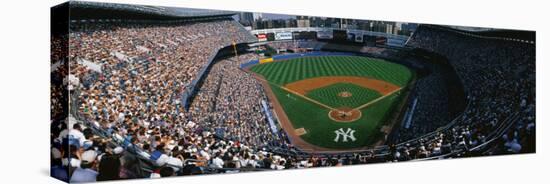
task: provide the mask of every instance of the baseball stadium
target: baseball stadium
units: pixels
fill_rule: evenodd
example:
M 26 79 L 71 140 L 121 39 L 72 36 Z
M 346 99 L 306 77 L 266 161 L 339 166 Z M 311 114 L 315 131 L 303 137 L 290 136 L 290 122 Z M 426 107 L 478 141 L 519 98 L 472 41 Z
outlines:
M 320 17 L 104 3 L 72 1 L 51 8 L 51 176 L 65 182 L 90 182 L 125 179 L 153 178 L 353 165 L 530 153 L 535 153 L 535 100 L 535 31 L 529 31 Z
M 406 89 L 413 77 L 412 73 L 407 67 L 379 59 L 358 56 L 338 55 L 334 56 L 330 55 L 315 56 L 310 55 L 267 62 L 250 67 L 249 71 L 254 72 L 262 83 L 274 105 L 277 118 L 281 125 L 294 141 L 292 143 L 304 150 L 318 151 L 325 150 L 344 150 L 362 148 L 382 143 L 376 140 L 382 136 L 381 129 L 391 130 L 390 116 L 399 113 L 393 113 L 406 94 Z M 340 129 L 351 131 L 349 139 L 345 137 L 334 137 Z

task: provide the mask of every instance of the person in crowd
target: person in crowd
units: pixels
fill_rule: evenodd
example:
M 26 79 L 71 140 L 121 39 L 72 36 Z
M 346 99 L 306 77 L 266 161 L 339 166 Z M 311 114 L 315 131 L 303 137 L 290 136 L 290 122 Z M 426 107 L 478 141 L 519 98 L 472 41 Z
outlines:
M 60 180 L 65 181 L 69 181 L 69 171 L 67 167 L 62 164 L 62 153 L 59 149 L 55 148 L 52 148 L 51 153 L 51 165 L 50 172 L 51 176 Z
M 101 159 L 99 163 L 98 170 L 97 181 L 101 181 L 116 180 L 120 179 L 120 173 L 121 163 L 118 155 L 108 154 L 106 154 L 101 157 Z
M 74 182 L 82 183 L 83 182 L 93 182 L 97 181 L 98 172 L 97 172 L 96 168 L 97 154 L 94 150 L 89 150 L 82 153 L 81 158 L 82 161 L 79 168 L 76 168 L 76 169 L 72 174 L 70 181 L 71 183 Z

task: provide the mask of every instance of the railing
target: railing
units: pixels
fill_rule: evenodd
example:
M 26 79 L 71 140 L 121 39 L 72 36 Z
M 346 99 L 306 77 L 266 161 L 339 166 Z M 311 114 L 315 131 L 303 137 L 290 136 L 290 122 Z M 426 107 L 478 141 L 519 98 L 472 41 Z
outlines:
M 469 151 L 473 151 L 478 150 L 499 139 L 509 130 L 511 126 L 515 124 L 516 120 L 520 117 L 518 112 L 514 113 L 511 117 L 506 119 L 496 130 L 487 136 L 488 137 L 492 137 L 490 140 L 483 143 L 479 145 L 469 149 Z
M 190 102 L 194 96 L 198 89 L 197 86 L 200 82 L 206 78 L 207 72 L 211 66 L 215 63 L 215 59 L 221 49 L 233 46 L 233 44 L 226 44 L 228 45 L 221 46 L 213 51 L 211 53 L 207 61 L 207 62 L 199 71 L 196 78 L 193 80 L 191 82 L 186 88 L 184 92 L 180 95 L 182 104 L 186 110 L 189 110 Z M 238 44 L 240 43 L 235 43 Z
M 195 94 L 197 90 L 197 87 L 198 83 L 202 81 L 205 76 L 206 71 L 208 70 L 213 63 L 216 56 L 218 52 L 218 50 L 213 50 L 215 51 L 212 51 L 208 59 L 206 64 L 202 67 L 198 73 L 196 78 L 187 86 L 186 87 L 185 91 L 181 94 L 181 98 L 182 104 L 186 110 L 188 110 L 190 105 L 189 103 Z
M 497 129 L 489 134 L 487 137 L 489 140 L 482 143 L 472 148 L 465 148 L 461 149 L 453 150 L 449 153 L 444 154 L 420 159 L 415 159 L 415 161 L 430 160 L 446 158 L 451 157 L 455 155 L 464 153 L 468 152 L 477 151 L 482 149 L 498 140 L 500 138 L 504 135 L 515 122 L 519 117 L 518 113 L 516 111 L 516 113 L 502 121 Z

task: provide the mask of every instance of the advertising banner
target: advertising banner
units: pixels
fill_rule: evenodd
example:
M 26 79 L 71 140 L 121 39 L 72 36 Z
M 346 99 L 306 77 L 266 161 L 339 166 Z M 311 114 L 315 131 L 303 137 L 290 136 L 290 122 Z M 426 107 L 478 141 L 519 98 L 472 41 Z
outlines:
M 273 62 L 273 58 L 266 58 L 264 59 L 260 59 L 259 62 L 261 64 L 266 63 Z
M 281 33 L 276 33 L 275 36 L 275 40 L 290 40 L 294 37 L 292 37 L 292 33 L 290 32 L 279 32 Z
M 267 41 L 267 36 L 264 34 L 258 34 L 257 36 L 258 40 L 258 41 L 262 42 L 260 41 Z
M 320 39 L 331 39 L 333 38 L 333 34 L 332 31 L 321 31 L 317 32 L 317 38 Z

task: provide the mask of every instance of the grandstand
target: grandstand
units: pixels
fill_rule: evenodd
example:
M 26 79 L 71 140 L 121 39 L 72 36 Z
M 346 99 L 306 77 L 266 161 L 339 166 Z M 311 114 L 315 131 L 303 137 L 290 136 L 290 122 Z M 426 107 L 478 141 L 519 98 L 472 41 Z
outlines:
M 51 123 L 52 177 L 69 182 L 89 182 L 121 179 L 156 178 L 175 176 L 305 168 L 494 155 L 535 152 L 535 32 L 491 29 L 474 31 L 454 27 L 422 24 L 409 36 L 352 29 L 316 28 L 296 28 L 247 30 L 233 18 L 236 12 L 72 1 L 52 8 L 51 76 Z M 302 141 L 324 148 L 315 150 L 305 147 L 296 140 L 309 132 L 304 128 L 296 132 L 288 130 L 280 117 L 292 114 L 282 110 L 278 101 L 290 104 L 301 96 L 274 87 L 266 82 L 282 85 L 315 77 L 333 76 L 363 76 L 394 84 L 404 91 L 398 94 L 380 92 L 350 83 L 337 83 L 306 94 L 307 98 L 334 106 L 361 106 L 386 96 L 395 96 L 386 115 L 380 115 L 383 127 L 369 125 L 368 129 L 384 136 L 369 136 L 359 144 L 341 145 L 331 137 L 320 143 L 306 135 Z M 336 40 L 338 31 L 365 36 L 360 39 Z M 278 50 L 274 57 L 258 55 L 266 47 Z M 273 40 L 258 40 L 263 35 L 272 34 Z M 78 177 L 91 172 L 98 176 L 92 178 Z M 303 116 L 302 124 L 314 117 Z M 70 20 L 62 19 L 70 9 Z

